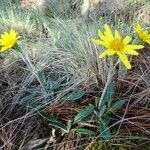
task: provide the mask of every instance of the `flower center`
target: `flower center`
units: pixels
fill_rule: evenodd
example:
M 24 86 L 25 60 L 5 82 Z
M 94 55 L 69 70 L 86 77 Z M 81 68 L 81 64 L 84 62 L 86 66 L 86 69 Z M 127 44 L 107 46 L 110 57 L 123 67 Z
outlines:
M 15 42 L 16 41 L 12 39 L 8 39 L 6 43 L 4 44 L 8 46 L 13 46 Z
M 120 39 L 114 39 L 110 44 L 110 48 L 116 51 L 123 51 L 124 47 L 124 44 L 122 40 Z

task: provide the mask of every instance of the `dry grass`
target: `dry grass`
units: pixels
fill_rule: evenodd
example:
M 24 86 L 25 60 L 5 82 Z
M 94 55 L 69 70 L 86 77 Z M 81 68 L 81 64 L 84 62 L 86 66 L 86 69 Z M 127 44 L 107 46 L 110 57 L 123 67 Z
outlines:
M 91 137 L 87 136 L 83 136 L 71 133 L 64 136 L 60 136 L 60 130 L 56 130 L 55 135 L 55 143 L 48 141 L 52 136 L 52 127 L 46 122 L 34 113 L 39 107 L 43 107 L 45 111 L 54 114 L 65 123 L 70 119 L 74 118 L 77 113 L 81 108 L 85 108 L 89 103 L 93 103 L 96 96 L 100 96 L 106 81 L 107 76 L 109 69 L 109 61 L 107 58 L 101 60 L 97 58 L 98 54 L 104 50 L 100 47 L 96 46 L 90 42 L 90 38 L 96 37 L 96 32 L 99 27 L 101 30 L 104 23 L 110 23 L 112 27 L 119 29 L 122 34 L 129 33 L 134 36 L 131 25 L 134 22 L 126 22 L 127 17 L 117 18 L 115 17 L 115 21 L 110 20 L 110 16 L 102 16 L 100 19 L 93 22 L 84 22 L 79 18 L 73 20 L 67 19 L 63 16 L 55 16 L 58 12 L 54 12 L 53 18 L 48 17 L 39 11 L 31 10 L 26 11 L 21 9 L 15 5 L 10 6 L 8 2 L 4 1 L 0 8 L 0 26 L 1 32 L 14 27 L 23 37 L 20 43 L 21 53 L 9 50 L 6 54 L 1 54 L 0 67 L 0 148 L 7 150 L 19 149 L 20 150 L 38 146 L 38 149 L 54 149 L 59 150 L 84 149 L 91 141 L 95 142 L 96 136 Z M 114 79 L 114 83 L 116 87 L 115 99 L 125 98 L 129 99 L 127 103 L 122 110 L 115 112 L 110 127 L 113 131 L 113 140 L 119 140 L 125 142 L 135 148 L 138 146 L 144 147 L 141 143 L 148 145 L 149 140 L 148 138 L 150 131 L 150 98 L 149 87 L 150 82 L 149 75 L 150 68 L 149 53 L 150 47 L 145 45 L 145 49 L 140 52 L 140 56 L 132 58 L 132 63 L 133 67 L 131 71 L 126 72 L 122 65 L 118 66 Z M 48 91 L 39 73 L 44 71 L 46 79 L 53 76 L 59 82 L 65 78 L 65 83 L 62 90 L 53 98 L 49 99 L 52 93 Z M 69 91 L 80 87 L 86 91 L 86 95 L 78 102 L 64 102 L 63 96 Z M 131 13 L 139 14 L 139 18 L 145 16 L 143 24 L 147 24 L 148 18 L 144 13 L 148 14 L 148 6 L 146 1 L 139 11 L 135 12 L 137 6 L 127 13 Z M 24 103 L 20 104 L 21 99 L 30 94 L 26 91 L 29 87 L 33 87 L 35 92 L 41 92 L 38 96 L 30 98 Z M 31 106 L 31 102 L 40 102 L 40 105 Z M 95 122 L 91 122 L 91 128 L 96 126 Z M 137 138 L 140 143 L 135 143 Z M 126 140 L 130 139 L 129 144 Z M 135 132 L 140 134 L 136 136 Z

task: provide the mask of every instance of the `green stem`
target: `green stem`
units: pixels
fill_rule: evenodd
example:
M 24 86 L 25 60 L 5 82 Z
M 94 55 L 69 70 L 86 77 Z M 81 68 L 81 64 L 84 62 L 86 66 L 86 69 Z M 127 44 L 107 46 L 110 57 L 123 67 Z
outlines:
M 101 105 L 102 102 L 106 92 L 107 88 L 111 81 L 113 76 L 112 74 L 113 72 L 111 71 L 113 70 L 109 71 L 107 78 L 107 80 L 104 88 L 99 102 L 98 108 L 100 109 Z
M 107 88 L 111 82 L 114 74 L 112 73 L 114 73 L 114 69 L 115 69 L 119 62 L 119 59 L 118 59 L 115 64 L 116 65 L 113 65 L 113 61 L 111 61 L 110 67 L 110 71 L 108 73 L 107 80 L 103 91 L 99 102 L 98 108 L 100 109 L 102 101 L 103 101 Z

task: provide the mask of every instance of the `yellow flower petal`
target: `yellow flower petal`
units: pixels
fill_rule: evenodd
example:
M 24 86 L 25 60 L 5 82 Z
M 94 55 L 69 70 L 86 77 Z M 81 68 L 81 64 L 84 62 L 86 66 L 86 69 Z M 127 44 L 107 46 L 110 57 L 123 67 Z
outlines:
M 102 58 L 106 56 L 107 55 L 114 55 L 115 53 L 115 51 L 109 49 L 105 50 L 101 55 L 100 53 L 99 58 Z
M 103 46 L 104 42 L 100 40 L 96 39 L 93 39 L 92 37 L 91 41 L 96 44 L 101 45 Z
M 142 30 L 142 26 L 141 28 L 140 24 L 136 24 L 138 25 L 135 25 L 134 30 L 139 31 L 137 30 Z
M 127 49 L 125 52 L 125 54 L 136 55 L 136 56 L 140 54 L 134 50 Z
M 91 39 L 91 43 L 92 41 L 94 43 L 105 47 L 108 48 L 108 44 L 110 44 L 103 41 L 96 39 Z
M 136 50 L 140 49 L 143 49 L 145 47 L 142 45 L 126 45 L 127 46 L 124 48 L 128 49 L 132 49 L 130 50 L 138 49 Z
M 10 33 L 11 36 L 15 38 L 17 33 L 13 30 L 11 30 Z
M 118 53 L 120 59 L 127 69 L 131 69 L 131 65 L 126 55 L 121 53 Z
M 0 52 L 3 52 L 9 49 L 8 47 L 2 47 L 0 50 Z
M 107 51 L 105 51 L 99 55 L 99 58 L 102 58 L 106 56 L 107 55 Z
M 19 36 L 17 36 L 16 40 L 17 38 L 17 40 L 23 37 Z
M 106 36 L 112 39 L 114 39 L 112 32 L 109 26 L 110 25 L 104 24 L 105 32 L 104 32 Z
M 115 34 L 115 38 L 117 39 L 121 39 L 121 37 L 118 31 L 116 29 Z
M 105 42 L 108 42 L 112 40 L 112 39 L 109 38 L 111 37 L 108 37 L 101 32 L 101 30 L 98 30 L 98 35 L 100 38 L 101 39 Z
M 107 50 L 107 55 L 114 55 L 116 52 L 115 51 L 111 49 L 107 49 L 106 52 Z
M 100 29 L 98 31 L 98 35 L 101 39 L 102 36 L 104 36 Z
M 123 40 L 124 44 L 126 45 L 133 39 L 129 36 L 126 36 Z
M 150 40 L 146 40 L 147 43 L 150 44 Z

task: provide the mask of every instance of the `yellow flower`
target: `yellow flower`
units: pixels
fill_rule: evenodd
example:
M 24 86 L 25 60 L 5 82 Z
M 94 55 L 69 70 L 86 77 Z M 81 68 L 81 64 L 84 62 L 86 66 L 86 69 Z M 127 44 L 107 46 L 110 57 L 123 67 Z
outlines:
M 114 36 L 113 34 L 109 26 L 110 25 L 105 24 L 104 26 L 105 30 L 103 34 L 100 30 L 98 30 L 98 34 L 100 38 L 101 39 L 92 39 L 92 43 L 93 42 L 100 45 L 104 46 L 106 49 L 103 53 L 99 55 L 99 58 L 102 58 L 107 55 L 112 55 L 117 54 L 122 62 L 125 66 L 127 69 L 131 69 L 131 65 L 126 55 L 127 54 L 134 55 L 138 55 L 139 53 L 134 50 L 139 49 L 141 49 L 145 47 L 142 45 L 130 45 L 129 42 L 133 39 L 129 36 L 126 36 L 123 40 L 121 37 L 118 31 L 115 31 L 115 32 Z
M 21 38 L 21 36 L 17 36 L 17 32 L 13 29 L 11 29 L 10 32 L 11 33 L 5 32 L 2 34 L 1 33 L 0 45 L 2 48 L 1 47 L 0 52 L 3 52 L 11 48 L 16 44 L 17 40 Z
M 140 38 L 140 39 L 149 44 L 150 44 L 150 34 L 147 30 L 143 30 L 141 26 L 138 24 L 134 27 L 134 29 L 137 33 Z

